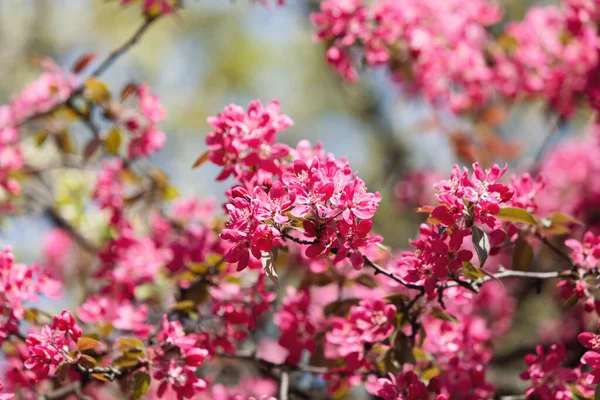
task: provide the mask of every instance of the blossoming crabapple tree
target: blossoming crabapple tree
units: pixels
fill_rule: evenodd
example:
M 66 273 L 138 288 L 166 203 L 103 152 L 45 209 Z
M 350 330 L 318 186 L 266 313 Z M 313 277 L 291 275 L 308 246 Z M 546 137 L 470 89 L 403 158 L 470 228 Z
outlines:
M 294 123 L 275 100 L 228 106 L 208 119 L 207 147 L 192 167 L 209 162 L 221 168 L 215 180 L 231 182 L 222 210 L 211 200 L 194 198 L 172 201 L 177 193 L 165 173 L 150 163 L 148 158 L 163 147 L 167 136 L 157 125 L 166 118 L 158 96 L 147 84 L 130 84 L 115 92 L 102 81 L 101 76 L 159 20 L 184 10 L 179 0 L 122 0 L 120 5 L 141 6 L 142 24 L 128 40 L 102 60 L 91 53 L 83 55 L 68 72 L 46 58 L 40 62 L 42 74 L 0 108 L 0 164 L 1 210 L 6 217 L 36 207 L 57 225 L 46 242 L 44 264 L 19 264 L 8 247 L 0 253 L 0 343 L 4 360 L 0 385 L 0 399 L 170 398 L 187 399 L 298 399 L 341 398 L 357 385 L 381 399 L 491 399 L 498 393 L 487 369 L 494 355 L 493 340 L 509 331 L 519 290 L 549 282 L 566 306 L 562 321 L 577 327 L 564 334 L 564 342 L 540 345 L 523 358 L 521 378 L 529 388 L 506 399 L 592 399 L 600 378 L 600 335 L 584 329 L 584 324 L 600 315 L 599 283 L 600 237 L 590 209 L 600 198 L 600 140 L 594 118 L 590 135 L 549 152 L 530 171 L 510 171 L 496 164 L 452 168 L 444 177 L 418 172 L 398 186 L 400 202 L 417 201 L 424 222 L 405 250 L 390 250 L 372 229 L 381 196 L 370 191 L 348 162 L 305 140 L 290 148 L 278 139 Z M 522 21 L 508 23 L 501 32 L 491 28 L 501 20 L 501 8 L 489 1 L 380 0 L 325 0 L 311 16 L 317 39 L 326 42 L 326 61 L 349 82 L 358 80 L 357 64 L 387 68 L 396 83 L 417 90 L 430 102 L 466 118 L 478 118 L 484 109 L 524 98 L 544 101 L 561 121 L 568 121 L 578 106 L 597 111 L 600 1 L 563 0 L 559 5 L 531 9 Z M 48 193 L 54 183 L 47 170 L 35 168 L 20 150 L 36 128 L 35 143 L 59 149 L 58 166 L 95 170 L 95 187 L 86 206 L 106 219 L 106 229 L 97 236 L 83 233 L 81 223 L 62 214 Z M 58 298 L 62 291 L 61 263 L 73 256 L 94 268 L 83 284 L 84 299 L 56 316 L 34 306 L 41 297 Z M 256 373 L 228 383 L 219 378 L 230 363 L 247 363 Z M 91 136 L 83 148 L 74 150 L 67 128 L 74 123 L 84 124 Z M 266 318 L 279 329 L 274 342 L 260 334 Z M 535 270 L 540 257 L 551 257 L 551 270 Z

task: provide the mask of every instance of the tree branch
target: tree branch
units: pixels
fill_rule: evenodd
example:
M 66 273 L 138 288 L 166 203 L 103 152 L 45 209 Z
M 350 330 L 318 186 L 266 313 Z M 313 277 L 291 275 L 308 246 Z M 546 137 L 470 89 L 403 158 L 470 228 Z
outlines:
M 417 291 L 423 292 L 424 288 L 421 286 L 405 282 L 399 277 L 395 274 L 389 271 L 375 263 L 365 256 L 363 256 L 364 261 L 366 265 L 374 269 L 375 270 L 374 275 L 381 274 L 387 276 L 397 282 L 410 289 L 419 290 Z
M 157 17 L 147 17 L 145 21 L 136 31 L 133 36 L 124 43 L 118 48 L 111 52 L 109 56 L 90 74 L 94 77 L 100 76 L 102 74 L 122 55 L 135 45 L 152 24 L 154 22 L 159 18 Z
M 133 36 L 116 49 L 110 53 L 108 57 L 91 73 L 91 76 L 97 77 L 104 73 L 109 68 L 125 53 L 138 42 L 143 35 L 148 29 L 159 17 L 145 18 L 144 23 L 136 30 Z M 15 124 L 10 124 L 1 128 L 5 128 L 8 126 L 21 126 L 40 118 L 42 118 L 50 115 L 61 107 L 66 105 L 83 92 L 86 86 L 82 85 L 73 90 L 73 91 L 68 98 L 48 110 L 33 114 Z

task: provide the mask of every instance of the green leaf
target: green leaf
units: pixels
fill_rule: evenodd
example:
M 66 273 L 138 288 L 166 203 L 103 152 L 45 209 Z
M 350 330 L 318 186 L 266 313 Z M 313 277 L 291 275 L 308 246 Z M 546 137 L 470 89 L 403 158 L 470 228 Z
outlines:
M 148 390 L 150 386 L 151 380 L 150 375 L 145 371 L 138 371 L 130 378 L 130 385 L 131 399 L 137 400 L 141 398 Z
M 375 288 L 379 285 L 377 283 L 371 275 L 363 274 L 361 275 L 355 279 L 355 282 L 363 286 L 370 288 Z
M 136 338 L 130 337 L 122 337 L 117 340 L 117 346 L 123 351 L 125 351 L 133 348 L 134 349 L 143 349 L 144 347 L 144 343 L 140 340 Z
M 85 89 L 83 94 L 85 99 L 90 101 L 94 103 L 102 103 L 107 101 L 111 99 L 111 94 L 107 86 L 101 81 L 93 77 L 91 77 L 86 80 L 84 85 Z
M 488 235 L 478 227 L 474 227 L 472 233 L 472 241 L 478 257 L 480 265 L 482 269 L 489 255 L 490 245 Z
M 513 250 L 512 257 L 512 261 L 513 269 L 521 271 L 525 271 L 528 270 L 530 265 L 534 258 L 534 252 L 532 247 L 530 243 L 523 238 L 519 237 L 516 242 Z
M 122 141 L 122 134 L 119 128 L 115 126 L 109 132 L 105 140 L 104 144 L 107 152 L 113 155 L 117 155 Z
M 95 348 L 101 345 L 102 344 L 98 341 L 94 339 L 87 337 L 81 337 L 77 342 L 77 347 L 79 351 L 83 351 Z
M 438 319 L 449 322 L 456 323 L 458 322 L 458 319 L 454 316 L 443 310 L 440 308 L 437 307 L 433 308 L 431 313 L 430 315 Z
M 536 221 L 534 217 L 527 211 L 523 209 L 515 207 L 508 207 L 500 210 L 498 214 L 495 215 L 497 218 L 505 221 L 517 223 L 522 223 L 531 225 L 535 225 Z
M 584 227 L 584 223 L 578 219 L 574 217 L 564 213 L 558 211 L 553 213 L 550 216 L 550 220 L 553 225 L 560 224 L 576 224 Z
M 462 274 L 466 277 L 472 280 L 479 280 L 484 278 L 484 275 L 481 269 L 470 262 L 463 262 L 463 266 L 461 270 Z

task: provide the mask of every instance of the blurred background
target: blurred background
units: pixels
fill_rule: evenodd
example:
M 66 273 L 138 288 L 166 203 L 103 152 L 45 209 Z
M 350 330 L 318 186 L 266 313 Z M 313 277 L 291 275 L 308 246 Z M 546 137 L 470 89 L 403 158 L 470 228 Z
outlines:
M 230 182 L 214 183 L 218 168 L 208 164 L 194 171 L 190 167 L 205 148 L 204 139 L 209 129 L 206 119 L 231 102 L 246 106 L 251 99 L 259 99 L 264 103 L 277 98 L 283 111 L 296 122 L 292 128 L 280 135 L 280 140 L 293 146 L 302 139 L 323 143 L 326 150 L 337 156 L 346 156 L 367 183 L 370 191 L 380 191 L 383 200 L 375 219 L 375 229 L 385 237 L 385 244 L 395 248 L 406 246 L 407 239 L 415 235 L 421 217 L 414 214 L 413 208 L 399 207 L 394 192 L 397 182 L 411 170 L 424 169 L 448 175 L 453 164 L 478 160 L 485 164 L 507 162 L 518 169 L 532 165 L 540 151 L 547 151 L 566 137 L 582 134 L 590 114 L 576 115 L 568 125 L 562 125 L 546 144 L 547 133 L 556 123 L 555 118 L 540 103 L 518 103 L 508 108 L 489 110 L 488 125 L 481 126 L 439 110 L 392 82 L 384 70 L 365 69 L 358 84 L 350 85 L 335 74 L 325 61 L 323 45 L 315 43 L 308 15 L 318 7 L 318 0 L 287 0 L 285 7 L 253 5 L 245 0 L 187 0 L 185 9 L 156 23 L 136 46 L 117 62 L 102 78 L 116 91 L 130 82 L 148 82 L 167 110 L 167 120 L 162 126 L 168 138 L 164 151 L 152 156 L 151 161 L 165 170 L 182 194 L 211 195 L 221 199 Z M 1 0 L 0 5 L 0 103 L 8 102 L 11 96 L 40 73 L 33 60 L 50 56 L 62 67 L 68 68 L 84 53 L 93 52 L 102 58 L 132 35 L 142 21 L 138 5 L 123 9 L 118 3 L 99 0 Z M 12 245 L 18 258 L 26 262 L 41 258 L 40 242 L 52 225 L 42 217 L 25 216 L 2 220 L 0 245 Z M 509 355 L 536 338 L 529 340 L 523 334 L 556 312 L 544 296 L 532 296 L 518 316 L 506 342 L 499 345 Z M 85 176 L 66 174 L 54 195 L 58 200 L 77 195 L 77 191 L 88 191 L 93 184 Z M 505 20 L 521 19 L 532 1 L 504 0 Z M 513 363 L 515 370 L 505 371 L 512 381 L 523 368 L 522 354 L 499 361 L 498 368 Z

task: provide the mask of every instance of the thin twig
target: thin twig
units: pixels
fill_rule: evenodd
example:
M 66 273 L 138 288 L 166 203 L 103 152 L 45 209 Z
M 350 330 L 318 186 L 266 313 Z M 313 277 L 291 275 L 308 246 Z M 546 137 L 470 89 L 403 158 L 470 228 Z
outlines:
M 111 52 L 107 59 L 94 70 L 91 75 L 94 77 L 100 76 L 102 74 L 122 55 L 135 45 L 152 24 L 158 19 L 155 17 L 147 17 L 144 23 L 137 30 L 131 38 L 129 39 L 118 48 Z
M 375 263 L 365 256 L 363 256 L 364 261 L 366 265 L 374 269 L 375 271 L 375 275 L 380 274 L 387 276 L 392 279 L 406 287 L 410 289 L 418 290 L 420 291 L 424 291 L 424 288 L 421 286 L 405 282 L 398 276 Z
M 138 42 L 143 35 L 148 29 L 159 17 L 154 17 L 152 18 L 147 18 L 144 22 L 135 32 L 133 36 L 116 49 L 110 53 L 106 59 L 91 73 L 91 76 L 97 77 L 104 73 L 119 58 Z M 33 114 L 15 124 L 10 124 L 1 128 L 9 126 L 14 126 L 19 127 L 40 118 L 42 118 L 50 115 L 61 107 L 70 103 L 73 99 L 84 91 L 85 87 L 86 86 L 82 85 L 73 90 L 68 98 L 45 111 Z
M 80 246 L 91 254 L 95 254 L 98 250 L 96 246 L 82 235 L 77 229 L 70 224 L 67 220 L 62 217 L 56 209 L 52 207 L 46 208 L 46 213 L 51 220 L 59 227 L 66 231 Z

